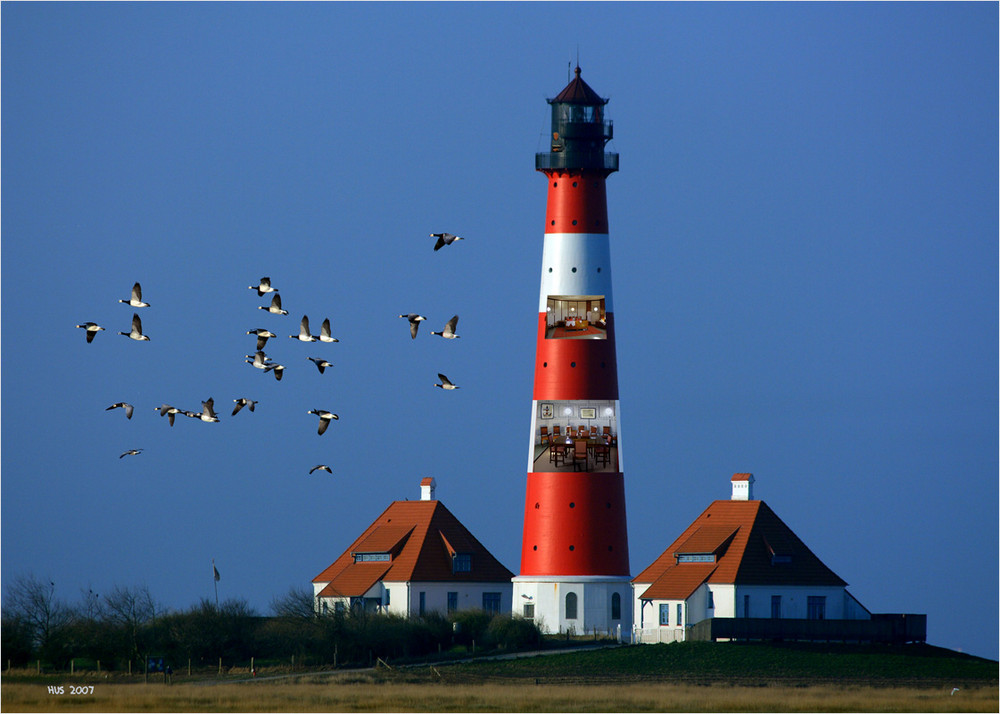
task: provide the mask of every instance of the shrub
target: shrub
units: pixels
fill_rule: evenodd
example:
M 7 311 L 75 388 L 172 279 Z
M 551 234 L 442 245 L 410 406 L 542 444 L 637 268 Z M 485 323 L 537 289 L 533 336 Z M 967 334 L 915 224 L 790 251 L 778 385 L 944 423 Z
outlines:
M 542 636 L 534 622 L 520 617 L 515 617 L 508 615 L 496 615 L 490 622 L 486 632 L 487 643 L 500 648 L 520 650 L 537 647 L 541 644 Z

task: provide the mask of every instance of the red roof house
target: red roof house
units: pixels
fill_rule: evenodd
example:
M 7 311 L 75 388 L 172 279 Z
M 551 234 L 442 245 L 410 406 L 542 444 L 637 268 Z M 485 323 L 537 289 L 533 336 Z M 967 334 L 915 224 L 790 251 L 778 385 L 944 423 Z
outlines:
M 634 621 L 639 641 L 672 641 L 685 639 L 686 628 L 706 618 L 869 619 L 871 614 L 845 590 L 847 583 L 826 566 L 763 501 L 752 499 L 753 474 L 737 474 L 733 476 L 733 499 L 714 501 L 658 558 L 633 578 Z
M 459 609 L 481 608 L 493 612 L 511 612 L 512 572 L 501 564 L 440 501 L 434 499 L 435 481 L 428 478 L 421 481 L 422 498 L 418 501 L 395 501 L 331 564 L 312 580 L 317 610 L 360 608 L 410 615 L 421 615 L 433 610 L 444 613 Z

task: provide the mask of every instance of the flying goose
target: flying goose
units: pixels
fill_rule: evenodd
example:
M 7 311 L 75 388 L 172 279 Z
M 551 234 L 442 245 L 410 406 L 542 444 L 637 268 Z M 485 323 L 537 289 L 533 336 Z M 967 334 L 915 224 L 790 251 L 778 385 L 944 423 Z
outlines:
M 177 413 L 182 413 L 182 410 L 167 404 L 163 404 L 159 407 L 154 407 L 155 410 L 159 411 L 161 417 L 168 416 L 168 420 L 171 427 L 174 425 L 174 418 Z
M 111 410 L 117 408 L 124 408 L 127 419 L 131 419 L 133 412 L 134 408 L 131 404 L 123 402 L 112 404 L 112 405 L 106 408 L 106 411 Z
M 332 337 L 330 322 L 329 318 L 325 318 L 321 326 L 321 330 L 319 340 L 323 342 L 340 342 L 337 338 Z
M 329 425 L 331 420 L 335 420 L 339 419 L 338 415 L 325 410 L 314 409 L 307 412 L 309 413 L 318 415 L 320 419 L 318 429 L 318 434 L 322 435 L 326 430 Z
M 134 313 L 132 320 L 131 332 L 128 333 L 119 331 L 118 334 L 126 336 L 134 340 L 141 341 L 148 341 L 151 339 L 142 333 L 142 326 L 141 321 L 138 315 Z
M 456 385 L 455 385 L 444 375 L 439 373 L 438 376 L 443 382 L 440 384 L 435 384 L 435 386 L 447 390 L 452 390 L 460 388 Z
M 262 277 L 259 282 L 259 285 L 255 286 L 247 286 L 252 290 L 256 290 L 259 296 L 263 296 L 266 293 L 277 292 L 278 289 L 271 287 L 270 281 L 270 277 Z
M 142 301 L 140 282 L 136 282 L 133 286 L 131 292 L 131 296 L 129 300 L 119 299 L 119 303 L 124 303 L 134 307 L 147 307 L 150 305 Z
M 275 334 L 264 328 L 257 328 L 246 332 L 246 334 L 255 334 L 257 337 L 257 351 L 262 350 L 266 344 L 268 339 L 276 336 Z
M 455 331 L 459 317 L 458 315 L 455 315 L 447 322 L 442 332 L 431 332 L 432 335 L 439 335 L 446 339 L 455 339 L 461 337 L 455 333 Z
M 252 364 L 255 368 L 261 369 L 266 371 L 270 360 L 263 351 L 259 350 L 253 355 L 246 355 L 245 363 Z
M 332 367 L 332 364 L 325 360 L 311 357 L 307 357 L 307 359 L 313 362 L 317 367 L 320 373 L 323 374 L 326 367 Z
M 234 416 L 246 405 L 252 413 L 255 410 L 256 400 L 252 400 L 245 398 L 239 398 L 233 400 L 235 404 L 232 414 Z
M 305 342 L 315 342 L 319 338 L 311 335 L 309 325 L 308 316 L 304 315 L 301 321 L 299 335 L 289 335 L 290 338 L 299 340 Z
M 130 449 L 126 451 L 119 456 L 120 459 L 126 456 L 137 455 L 144 450 L 140 448 L 141 449 Z
M 427 318 L 416 313 L 400 314 L 398 317 L 407 319 L 410 327 L 411 339 L 415 339 L 419 326 L 419 322 L 427 319 Z
M 93 322 L 85 322 L 74 327 L 86 329 L 86 337 L 87 343 L 91 343 L 96 335 L 96 332 L 105 330 L 105 328 Z
M 275 377 L 277 381 L 281 380 L 283 375 L 284 365 L 274 362 L 268 362 L 264 367 L 265 372 L 269 371 L 273 371 Z
M 282 309 L 280 295 L 275 294 L 272 299 L 270 306 L 258 306 L 258 309 L 266 310 L 272 314 L 287 315 L 287 311 Z
M 218 422 L 220 421 L 214 410 L 214 399 L 210 397 L 208 400 L 202 402 L 203 406 L 203 409 L 201 413 L 195 413 L 195 415 L 203 421 L 208 422 Z
M 314 466 L 309 472 L 310 475 L 317 470 L 323 470 L 328 472 L 332 474 L 332 470 L 329 466 L 324 464 L 319 464 L 321 465 Z
M 438 238 L 434 246 L 434 251 L 438 251 L 443 246 L 452 244 L 453 242 L 464 239 L 463 237 L 448 233 L 433 233 L 429 236 Z

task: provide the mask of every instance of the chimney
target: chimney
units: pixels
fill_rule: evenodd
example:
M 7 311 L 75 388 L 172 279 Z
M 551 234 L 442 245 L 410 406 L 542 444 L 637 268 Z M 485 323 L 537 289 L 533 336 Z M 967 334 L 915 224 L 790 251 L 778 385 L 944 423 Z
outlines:
M 739 500 L 743 501 L 754 500 L 753 493 L 753 485 L 755 480 L 752 473 L 737 473 L 732 476 L 732 493 L 731 500 L 737 501 Z
M 419 500 L 426 501 L 435 500 L 435 491 L 436 483 L 433 477 L 424 477 L 421 482 L 421 499 Z

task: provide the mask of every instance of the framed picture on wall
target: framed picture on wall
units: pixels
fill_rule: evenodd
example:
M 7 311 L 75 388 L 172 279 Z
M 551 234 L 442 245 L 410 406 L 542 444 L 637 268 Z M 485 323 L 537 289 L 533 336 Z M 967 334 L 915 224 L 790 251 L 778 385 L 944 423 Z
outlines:
M 596 408 L 580 408 L 580 419 L 596 419 Z
M 554 413 L 553 404 L 549 403 L 542 403 L 540 406 L 540 415 L 542 419 L 553 419 Z

